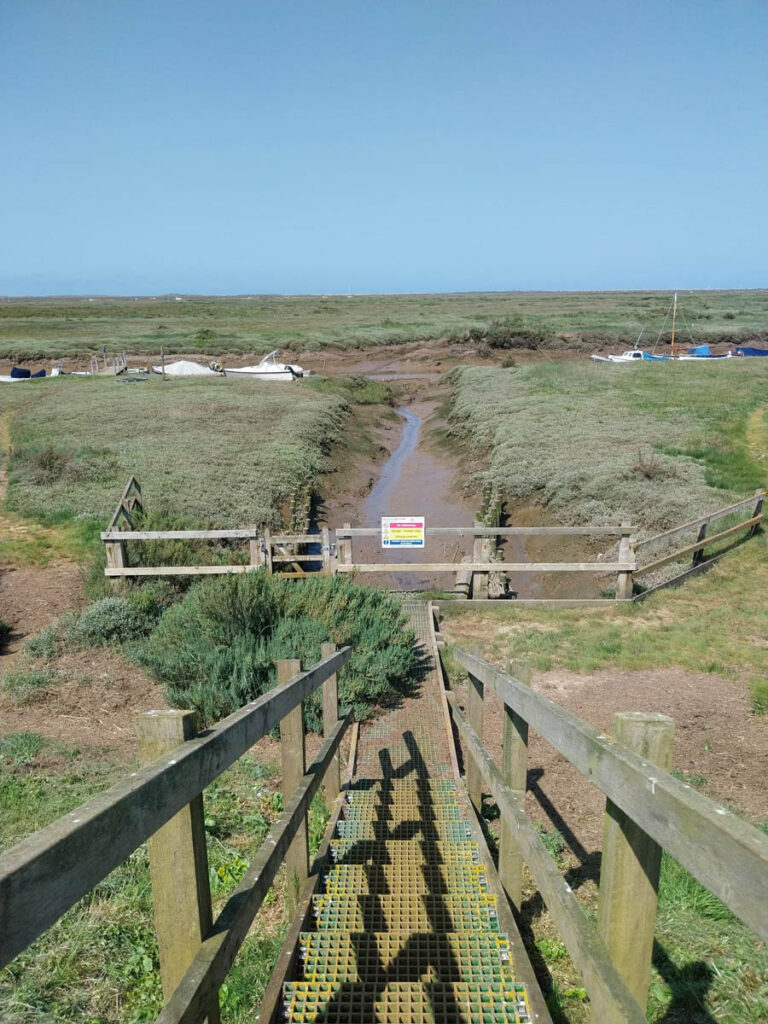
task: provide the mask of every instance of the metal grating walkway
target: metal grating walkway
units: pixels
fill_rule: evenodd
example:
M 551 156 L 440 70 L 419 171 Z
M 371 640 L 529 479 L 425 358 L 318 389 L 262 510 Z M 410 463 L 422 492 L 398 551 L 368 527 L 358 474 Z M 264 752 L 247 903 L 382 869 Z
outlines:
M 299 977 L 283 984 L 283 1019 L 294 1024 L 519 1024 L 533 1021 L 527 991 L 517 980 L 509 936 L 500 930 L 497 897 L 489 892 L 486 870 L 480 859 L 464 794 L 452 769 L 438 680 L 431 658 L 427 604 L 405 604 L 424 652 L 420 694 L 361 730 L 358 772 L 350 786 L 324 874 L 322 892 L 313 898 L 314 930 L 300 933 Z

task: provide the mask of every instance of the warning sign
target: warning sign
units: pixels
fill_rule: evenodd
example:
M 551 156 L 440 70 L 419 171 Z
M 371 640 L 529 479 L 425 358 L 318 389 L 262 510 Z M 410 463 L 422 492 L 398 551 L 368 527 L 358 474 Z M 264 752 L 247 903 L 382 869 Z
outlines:
M 381 524 L 382 548 L 423 548 L 425 544 L 425 516 L 401 516 L 399 517 L 382 517 Z

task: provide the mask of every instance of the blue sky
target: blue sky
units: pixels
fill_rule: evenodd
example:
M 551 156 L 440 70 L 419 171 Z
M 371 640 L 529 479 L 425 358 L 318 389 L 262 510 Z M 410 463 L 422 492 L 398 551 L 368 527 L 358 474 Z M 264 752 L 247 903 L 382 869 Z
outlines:
M 768 4 L 763 0 L 527 0 L 273 0 L 3 0 L 0 4 L 0 294 L 203 292 L 207 293 L 452 291 L 460 290 L 758 287 L 768 284 Z

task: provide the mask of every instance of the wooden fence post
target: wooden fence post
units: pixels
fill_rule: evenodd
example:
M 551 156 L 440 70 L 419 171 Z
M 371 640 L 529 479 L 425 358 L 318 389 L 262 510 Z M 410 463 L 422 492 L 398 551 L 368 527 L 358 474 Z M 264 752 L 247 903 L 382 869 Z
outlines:
M 154 919 L 158 944 L 164 999 L 168 999 L 180 982 L 212 925 L 211 902 L 204 822 L 203 798 L 201 793 L 148 839 L 148 848 L 154 905 Z M 196 714 L 191 711 L 168 710 L 151 712 L 137 716 L 136 725 L 141 763 L 147 763 L 175 749 L 196 736 Z M 219 1024 L 220 1019 L 217 995 L 213 998 L 207 1014 L 208 1024 Z
M 269 527 L 265 527 L 263 540 L 264 548 L 264 564 L 269 575 L 273 575 L 272 548 L 271 532 Z
M 472 579 L 472 599 L 488 599 L 488 573 L 474 571 Z M 485 562 L 489 561 L 488 552 L 488 546 L 484 537 L 480 536 L 475 536 L 473 543 L 473 562 Z M 479 527 L 485 526 L 483 522 L 475 521 L 474 526 Z
M 344 546 L 343 553 L 343 564 L 349 565 L 353 563 L 352 544 L 352 537 L 346 537 L 343 542 Z M 351 523 L 344 523 L 343 526 L 344 531 L 347 531 L 351 529 Z M 341 555 L 341 551 L 339 551 L 339 555 Z
M 326 575 L 331 575 L 331 559 L 330 536 L 330 531 L 328 527 L 324 526 L 321 531 L 322 574 Z
M 704 549 L 700 548 L 693 552 L 692 561 L 692 567 L 695 567 L 700 564 L 705 560 Z M 704 522 L 700 527 L 697 536 L 697 544 L 706 538 L 708 523 Z
M 528 723 L 505 703 L 504 710 L 501 773 L 507 785 L 524 797 L 527 785 L 528 735 Z M 522 878 L 523 858 L 516 841 L 514 828 L 502 815 L 500 835 L 499 876 L 506 893 L 516 910 L 520 910 L 522 898 Z M 525 685 L 530 685 L 531 667 L 521 663 L 510 663 L 509 673 Z
M 759 515 L 762 513 L 764 494 L 763 489 L 758 489 L 755 494 L 756 503 L 751 518 Z M 751 529 L 751 535 L 755 535 L 760 532 L 761 527 L 761 523 L 756 523 Z
M 610 800 L 606 801 L 598 909 L 598 927 L 613 962 L 643 1011 L 647 1004 L 662 848 Z M 627 711 L 613 716 L 612 736 L 619 743 L 666 771 L 671 768 L 675 721 L 667 715 Z
M 127 564 L 125 545 L 123 541 L 105 541 L 107 564 L 108 568 L 124 568 Z M 112 577 L 111 580 L 113 587 L 121 583 L 121 577 Z
M 470 725 L 481 740 L 483 736 L 484 686 L 483 682 L 469 673 L 468 678 L 468 690 L 467 717 Z M 467 787 L 470 798 L 478 814 L 482 811 L 482 774 L 472 754 L 468 751 L 467 755 L 466 776 Z
M 259 567 L 265 565 L 265 557 L 262 548 L 262 540 L 255 529 L 254 534 L 249 540 L 249 565 Z
M 285 807 L 306 772 L 303 702 L 285 716 L 280 723 L 280 741 L 282 772 L 282 792 Z M 306 814 L 298 829 L 285 858 L 286 872 L 286 901 L 290 917 L 295 911 L 299 895 L 308 877 L 309 857 L 307 819 Z M 301 671 L 301 662 L 297 659 L 285 659 L 276 661 L 278 685 L 287 682 Z
M 622 530 L 619 543 L 618 558 L 618 562 L 630 562 L 633 556 L 630 533 L 630 524 L 624 522 L 621 524 Z M 633 588 L 633 575 L 631 571 L 629 572 L 618 572 L 616 598 L 618 600 L 628 600 L 632 598 Z
M 323 685 L 323 736 L 327 737 L 338 721 L 338 691 L 337 676 L 335 672 L 326 679 Z M 339 794 L 341 789 L 340 766 L 340 760 L 338 750 L 328 767 L 324 782 L 325 800 L 328 808 Z M 321 644 L 321 656 L 324 660 L 336 652 L 336 645 L 331 642 Z

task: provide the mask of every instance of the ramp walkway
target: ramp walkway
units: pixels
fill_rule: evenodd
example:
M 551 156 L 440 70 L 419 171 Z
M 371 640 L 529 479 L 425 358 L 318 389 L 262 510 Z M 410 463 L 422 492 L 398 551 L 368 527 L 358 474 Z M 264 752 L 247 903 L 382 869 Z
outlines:
M 283 1019 L 295 1024 L 322 1022 L 329 1024 L 418 1024 L 423 1021 L 444 1024 L 519 1024 L 549 1020 L 504 896 L 498 895 L 498 882 L 457 770 L 436 656 L 430 606 L 423 601 L 405 605 L 421 647 L 421 674 L 418 693 L 393 710 L 361 728 L 356 769 L 347 788 L 323 873 L 321 891 L 312 897 L 314 928 L 300 933 L 293 971 L 283 986 Z

